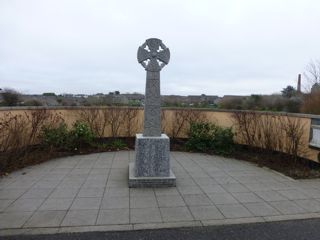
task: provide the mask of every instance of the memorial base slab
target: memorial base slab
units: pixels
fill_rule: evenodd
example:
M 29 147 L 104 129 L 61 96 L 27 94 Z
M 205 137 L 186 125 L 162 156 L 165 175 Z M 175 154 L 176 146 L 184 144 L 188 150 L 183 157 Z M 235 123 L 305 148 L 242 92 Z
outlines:
M 175 187 L 176 185 L 176 178 L 173 172 L 170 169 L 170 173 L 168 177 L 136 177 L 134 173 L 135 173 L 135 163 L 130 163 L 129 166 L 129 188 L 152 188 L 171 187 Z

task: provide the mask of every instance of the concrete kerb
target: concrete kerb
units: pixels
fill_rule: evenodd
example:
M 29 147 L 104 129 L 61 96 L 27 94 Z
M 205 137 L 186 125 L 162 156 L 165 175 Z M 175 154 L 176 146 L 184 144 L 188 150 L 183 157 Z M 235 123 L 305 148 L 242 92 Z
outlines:
M 88 226 L 61 227 L 57 228 L 57 227 L 34 228 L 4 229 L 0 230 L 0 236 L 28 235 L 56 234 L 61 233 L 69 233 L 92 232 L 109 232 L 128 231 L 152 229 L 163 229 L 178 228 L 201 227 L 215 226 L 230 225 L 237 225 L 255 223 L 277 222 L 293 220 L 298 220 L 313 219 L 320 218 L 320 213 L 311 213 L 309 214 L 283 215 L 279 216 L 259 217 L 240 218 L 232 219 L 210 220 L 203 220 L 185 221 L 165 223 L 132 224 L 114 225 Z

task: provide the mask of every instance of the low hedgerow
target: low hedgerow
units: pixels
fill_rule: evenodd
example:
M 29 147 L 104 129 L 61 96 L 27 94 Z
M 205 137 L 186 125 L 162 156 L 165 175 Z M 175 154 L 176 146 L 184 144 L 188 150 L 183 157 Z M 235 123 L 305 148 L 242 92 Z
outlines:
M 191 151 L 210 152 L 217 154 L 223 155 L 227 155 L 232 153 L 234 149 L 234 144 L 233 137 L 234 135 L 231 128 L 223 128 L 212 123 L 204 122 L 200 123 L 196 122 L 190 125 L 188 136 L 188 140 L 186 143 L 186 148 Z
M 77 150 L 86 147 L 91 147 L 93 144 L 96 137 L 95 136 L 90 129 L 87 124 L 77 121 L 73 125 L 70 131 L 65 123 L 61 123 L 57 126 L 47 126 L 42 129 L 42 133 L 40 137 L 42 145 L 49 148 L 64 151 Z

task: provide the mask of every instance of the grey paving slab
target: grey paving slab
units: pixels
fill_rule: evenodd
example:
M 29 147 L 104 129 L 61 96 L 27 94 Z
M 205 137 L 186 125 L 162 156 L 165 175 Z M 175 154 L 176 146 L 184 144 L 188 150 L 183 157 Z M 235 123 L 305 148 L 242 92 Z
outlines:
M 96 221 L 98 213 L 98 210 L 72 210 L 68 211 L 63 221 L 62 220 L 61 226 L 83 226 L 94 225 Z
M 108 180 L 107 183 L 107 185 L 106 185 L 108 188 L 117 187 L 121 188 L 126 187 L 128 187 L 128 182 L 123 180 Z
M 188 195 L 183 195 L 183 198 L 185 202 L 188 206 L 200 206 L 213 205 L 213 204 L 209 198 L 204 194 L 192 194 Z
M 57 187 L 61 180 L 57 179 L 58 180 L 50 180 L 42 181 L 44 180 L 39 181 L 33 185 L 33 188 L 53 188 Z
M 151 188 L 130 188 L 130 197 L 151 197 L 155 196 L 154 190 Z
M 108 196 L 102 199 L 101 208 L 104 209 L 110 209 L 125 208 L 129 208 L 129 197 L 110 197 Z
M 265 202 L 256 202 L 254 203 L 244 203 L 244 206 L 255 216 L 265 216 L 280 215 L 280 212 L 275 209 Z
M 93 188 L 98 187 L 96 188 L 101 188 L 105 187 L 106 183 L 107 180 L 103 179 L 93 179 L 85 181 L 83 185 L 80 185 L 81 187 L 86 188 Z
M 70 207 L 73 201 L 73 198 L 47 198 L 40 207 L 39 210 L 68 210 Z
M 47 198 L 53 190 L 55 188 L 32 188 L 30 189 L 21 196 L 21 198 Z
M 135 224 L 136 223 L 151 223 L 162 222 L 161 216 L 159 208 L 143 208 L 141 209 L 130 209 L 130 222 Z
M 288 200 L 287 198 L 275 191 L 271 190 L 269 191 L 259 191 L 253 192 L 261 198 L 266 201 L 279 201 Z
M 89 188 L 81 187 L 79 193 L 78 191 L 77 197 L 103 197 L 103 196 L 105 189 L 104 187 L 99 188 L 95 187 Z
M 208 185 L 206 186 L 200 186 L 202 191 L 205 193 L 209 194 L 212 193 L 223 193 L 227 191 L 221 186 L 219 185 Z
M 248 203 L 261 202 L 264 200 L 262 199 L 255 194 L 251 192 L 242 192 L 240 193 L 232 193 L 233 197 L 237 199 L 239 201 L 237 202 L 244 203 Z
M 283 182 L 277 182 L 274 180 L 276 182 L 264 182 L 264 184 L 268 185 L 270 189 L 275 190 L 288 190 L 293 188 L 289 185 Z M 270 177 L 272 177 L 271 175 Z
M 30 211 L 34 211 L 39 208 L 41 204 L 46 200 L 42 198 L 37 198 L 35 199 L 19 199 L 14 202 L 8 207 L 4 210 L 7 212 L 15 212 Z
M 248 183 L 244 186 L 247 186 L 245 187 L 252 191 L 268 191 L 273 190 L 272 186 L 271 186 L 268 184 L 264 183 L 260 183 L 256 181 L 257 182 L 252 183 Z
M 89 173 L 91 169 L 89 168 L 85 169 L 81 168 L 75 168 L 68 174 L 72 175 L 76 175 L 89 174 Z
M 6 199 L 4 200 L 0 200 L 0 212 L 4 211 L 14 200 L 10 199 Z
M 130 208 L 157 208 L 158 206 L 157 202 L 156 197 L 152 196 L 153 197 L 131 197 L 130 200 Z
M 102 198 L 89 198 L 85 197 L 87 198 L 75 198 L 70 208 L 71 210 L 82 209 L 99 209 L 101 201 Z
M 219 204 L 231 204 L 238 203 L 238 201 L 229 193 L 223 192 L 225 193 L 218 193 L 208 194 L 209 198 L 214 202 L 212 203 Z
M 238 183 L 230 183 L 228 184 L 221 184 L 222 187 L 227 191 L 231 193 L 236 193 L 249 192 L 251 191 L 242 184 Z
M 179 207 L 161 208 L 160 206 L 160 210 L 163 220 L 163 221 L 167 222 L 186 221 L 193 220 L 193 218 L 188 208 L 186 207 Z
M 180 195 L 160 195 L 162 196 L 157 196 L 157 199 L 159 207 L 175 207 L 184 206 L 186 205 L 183 199 Z
M 156 196 L 171 195 L 180 195 L 180 194 L 175 187 L 170 187 L 172 188 L 158 188 L 154 189 L 155 194 Z
M 213 178 L 209 177 L 195 177 L 197 178 L 193 178 L 194 182 L 200 186 L 202 186 L 213 185 L 218 184 Z
M 309 197 L 309 196 L 302 192 L 298 190 L 294 189 L 289 189 L 291 190 L 278 190 L 277 192 L 284 196 L 288 199 L 291 200 L 304 199 L 308 199 Z
M 223 205 L 216 205 L 217 207 L 222 213 L 226 218 L 240 218 L 251 217 L 253 216 L 243 205 L 239 204 L 227 204 Z
M 317 198 L 320 199 L 320 190 L 315 188 L 305 188 L 301 189 L 299 188 L 300 191 L 304 193 L 308 196 L 313 198 Z M 320 186 L 320 183 L 316 183 L 319 184 Z
M 178 191 L 182 194 L 201 194 L 203 193 L 200 187 L 198 186 L 182 186 L 178 184 L 177 185 Z
M 24 179 L 22 180 L 18 180 L 10 184 L 9 184 L 7 188 L 13 189 L 18 188 L 18 189 L 23 188 L 28 189 L 37 182 L 34 180 L 30 180 L 32 181 Z
M 129 195 L 129 189 L 128 187 L 125 187 L 121 188 L 107 188 L 105 191 L 105 198 L 106 196 L 117 197 L 128 197 Z
M 70 188 L 56 188 L 49 196 L 49 198 L 72 198 L 76 197 L 76 196 L 80 190 L 80 188 L 74 187 L 76 188 L 70 187 L 72 188 L 68 187 Z
M 224 219 L 224 217 L 218 209 L 214 206 L 192 206 L 191 205 L 190 210 L 192 214 L 196 220 L 202 220 L 219 219 Z
M 314 199 L 304 199 L 302 200 L 295 200 L 294 202 L 301 207 L 306 210 L 310 212 L 320 212 L 320 203 L 319 199 L 318 201 Z
M 128 224 L 129 222 L 129 208 L 123 209 L 125 208 L 122 209 L 114 209 L 100 210 L 97 221 L 97 225 L 120 224 Z
M 62 221 L 66 214 L 66 211 L 36 211 L 32 216 L 25 224 L 24 227 L 59 227 Z
M 60 188 L 68 189 L 73 188 L 80 188 L 83 184 L 83 180 L 66 180 L 68 181 L 64 181 L 60 183 L 59 184 L 57 187 Z
M 273 202 L 268 202 L 268 203 L 279 211 L 283 214 L 294 214 L 305 213 L 309 211 L 305 210 L 294 202 L 292 201 L 277 201 Z
M 225 177 L 214 177 L 215 181 L 219 183 L 220 184 L 227 184 L 234 183 L 238 183 L 238 181 L 232 177 L 231 176 L 227 176 Z
M 33 212 L 10 212 L 6 213 L 0 213 L 0 229 L 13 228 L 21 228 L 26 221 L 30 218 Z
M 20 197 L 20 196 L 28 190 L 24 189 L 9 189 L 5 188 L 5 189 L 0 190 L 0 199 L 14 199 L 14 200 Z
M 197 186 L 196 182 L 189 176 L 190 177 L 181 178 L 177 178 L 176 180 L 177 186 L 185 186 L 183 187 Z
M 110 168 L 109 168 L 97 167 L 99 168 L 94 168 L 90 170 L 88 177 L 89 179 L 91 175 L 92 176 L 96 176 L 99 175 L 100 177 L 100 175 L 105 177 L 108 178 L 110 172 Z

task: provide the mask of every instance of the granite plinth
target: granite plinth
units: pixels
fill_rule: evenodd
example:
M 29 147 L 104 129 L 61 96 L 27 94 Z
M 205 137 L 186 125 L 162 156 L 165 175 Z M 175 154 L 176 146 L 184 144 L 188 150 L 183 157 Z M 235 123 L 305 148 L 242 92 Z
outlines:
M 164 134 L 158 137 L 153 137 L 145 136 L 141 134 L 137 134 L 136 137 L 135 150 L 136 154 L 135 163 L 129 164 L 129 187 L 168 187 L 175 186 L 176 182 L 175 176 L 170 169 L 170 140 L 168 136 Z
M 135 176 L 140 177 L 168 177 L 170 174 L 170 140 L 168 136 L 164 134 L 158 137 L 153 137 L 145 136 L 141 134 L 136 134 L 135 151 L 136 151 L 135 168 Z
M 129 179 L 128 184 L 129 182 L 129 188 L 143 188 L 148 187 L 152 188 L 169 187 L 175 187 L 176 185 L 176 178 L 171 169 L 168 177 L 136 177 L 135 174 L 135 163 L 130 163 L 129 166 Z

